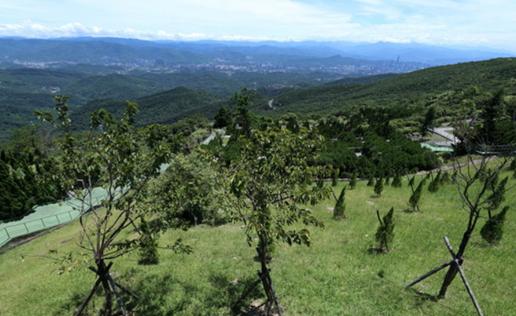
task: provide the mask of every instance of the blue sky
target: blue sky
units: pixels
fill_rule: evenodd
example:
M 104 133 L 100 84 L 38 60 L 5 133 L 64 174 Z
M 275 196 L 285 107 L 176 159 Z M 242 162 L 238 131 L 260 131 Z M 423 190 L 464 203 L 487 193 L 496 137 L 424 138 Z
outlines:
M 516 0 L 312 0 L 94 0 L 0 0 L 0 36 L 54 37 L 65 36 L 113 36 L 152 39 L 173 39 L 194 40 L 198 39 L 295 40 L 323 40 L 416 42 L 445 45 L 489 47 L 516 51 Z

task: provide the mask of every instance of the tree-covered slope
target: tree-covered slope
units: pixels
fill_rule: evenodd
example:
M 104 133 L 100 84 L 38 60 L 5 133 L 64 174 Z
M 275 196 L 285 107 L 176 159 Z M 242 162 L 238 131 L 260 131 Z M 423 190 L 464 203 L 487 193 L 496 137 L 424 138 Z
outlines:
M 211 116 L 218 110 L 220 99 L 205 92 L 190 89 L 183 87 L 178 87 L 171 90 L 135 99 L 139 106 L 139 112 L 136 118 L 139 124 L 143 125 L 153 123 L 171 123 L 187 116 L 199 113 L 200 114 Z M 126 101 L 116 100 L 100 100 L 93 101 L 77 109 L 72 115 L 74 121 L 78 123 L 78 127 L 86 127 L 89 121 L 90 114 L 96 110 L 103 108 L 116 115 L 120 115 L 126 109 Z
M 516 78 L 516 58 L 505 58 L 479 62 L 475 62 L 446 66 L 436 67 L 401 75 L 389 76 L 368 82 L 352 82 L 346 81 L 327 84 L 322 86 L 305 89 L 292 89 L 280 95 L 275 101 L 275 105 L 279 111 L 308 112 L 323 112 L 344 110 L 350 106 L 365 105 L 383 105 L 383 106 L 420 103 L 424 102 L 425 98 L 442 92 L 464 89 L 474 85 L 486 90 L 497 90 L 507 85 L 511 79 Z

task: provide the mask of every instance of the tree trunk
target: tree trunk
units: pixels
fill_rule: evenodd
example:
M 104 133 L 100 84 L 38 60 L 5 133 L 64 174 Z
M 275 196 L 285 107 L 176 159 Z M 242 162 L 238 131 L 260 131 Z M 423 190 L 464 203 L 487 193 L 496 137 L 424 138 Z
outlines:
M 270 315 L 281 315 L 281 311 L 279 303 L 275 293 L 270 274 L 270 270 L 268 264 L 270 260 L 269 247 L 269 243 L 266 236 L 263 234 L 261 234 L 259 240 L 260 240 L 257 248 L 257 252 L 261 267 L 259 274 L 267 300 L 265 304 L 265 314 L 269 316 Z
M 463 261 L 463 255 L 469 242 L 472 233 L 472 229 L 468 228 L 464 234 L 458 251 L 456 254 L 455 258 L 458 259 L 458 263 L 451 264 L 446 274 L 440 289 L 438 296 L 439 299 L 444 299 L 446 295 L 447 290 L 450 284 L 452 283 L 458 272 L 458 265 L 462 265 Z
M 113 293 L 109 281 L 109 272 L 104 260 L 101 259 L 97 261 L 97 266 L 98 276 L 101 281 L 101 283 L 103 290 L 105 299 L 102 311 L 102 316 L 111 316 L 113 308 L 112 304 L 113 298 Z

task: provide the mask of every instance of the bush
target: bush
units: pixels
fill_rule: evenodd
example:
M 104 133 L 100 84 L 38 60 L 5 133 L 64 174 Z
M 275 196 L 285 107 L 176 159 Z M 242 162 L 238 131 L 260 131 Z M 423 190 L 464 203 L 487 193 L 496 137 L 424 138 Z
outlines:
M 503 227 L 507 211 L 508 211 L 509 207 L 505 206 L 501 212 L 495 215 L 488 219 L 486 223 L 482 228 L 480 232 L 483 239 L 487 241 L 489 244 L 494 245 L 498 244 L 501 240 L 503 235 Z
M 393 213 L 394 209 L 392 207 L 389 212 L 382 219 L 378 210 L 377 211 L 377 217 L 380 224 L 375 235 L 375 237 L 377 244 L 377 249 L 382 252 L 390 252 L 390 244 L 392 243 L 394 236 L 394 228 Z

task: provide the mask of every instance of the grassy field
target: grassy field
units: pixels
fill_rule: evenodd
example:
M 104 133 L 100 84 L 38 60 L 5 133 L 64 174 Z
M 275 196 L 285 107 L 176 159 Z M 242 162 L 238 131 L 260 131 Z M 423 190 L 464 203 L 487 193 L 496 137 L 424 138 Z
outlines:
M 399 189 L 386 186 L 381 198 L 372 197 L 373 189 L 359 181 L 358 187 L 347 194 L 347 219 L 335 222 L 330 215 L 334 202 L 329 200 L 317 206 L 314 212 L 325 224 L 325 228 L 312 228 L 312 247 L 282 245 L 277 247 L 272 266 L 272 275 L 282 304 L 287 315 L 474 315 L 474 310 L 459 278 L 451 286 L 446 299 L 436 302 L 403 287 L 408 281 L 449 259 L 449 255 L 441 239 L 446 234 L 456 248 L 464 229 L 466 217 L 453 185 L 444 186 L 436 193 L 424 192 L 420 213 L 406 213 L 409 190 L 406 183 Z M 237 223 L 216 227 L 200 226 L 188 231 L 170 232 L 163 236 L 159 244 L 164 247 L 180 236 L 194 249 L 192 254 L 177 254 L 165 249 L 160 250 L 161 262 L 156 266 L 138 266 L 136 254 L 127 255 L 116 262 L 113 269 L 117 278 L 137 292 L 143 305 L 138 315 L 226 315 L 231 313 L 230 304 L 236 301 L 243 288 L 256 277 L 257 264 L 253 261 L 254 249 L 247 246 L 241 227 Z M 78 262 L 75 269 L 60 274 L 60 263 L 48 258 L 79 253 L 76 246 L 78 226 L 75 222 L 0 255 L 0 315 L 70 315 L 77 303 L 90 289 L 95 275 Z M 465 270 L 486 315 L 516 315 L 516 282 L 516 217 L 512 208 L 507 217 L 504 239 L 498 247 L 488 247 L 478 234 L 482 219 L 465 257 Z M 372 254 L 367 251 L 374 243 L 374 234 L 377 228 L 376 209 L 386 213 L 391 206 L 395 208 L 396 234 L 392 252 L 382 255 Z M 420 292 L 436 295 L 443 277 L 441 273 L 416 286 Z M 506 204 L 514 206 L 516 199 L 515 192 L 509 192 Z M 253 293 L 249 301 L 258 297 L 260 293 Z

